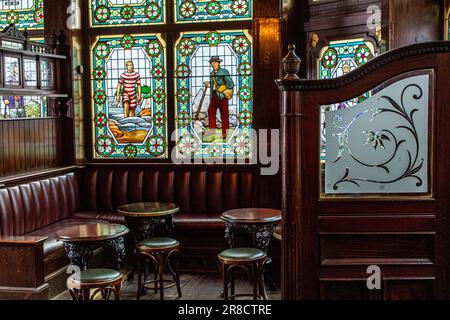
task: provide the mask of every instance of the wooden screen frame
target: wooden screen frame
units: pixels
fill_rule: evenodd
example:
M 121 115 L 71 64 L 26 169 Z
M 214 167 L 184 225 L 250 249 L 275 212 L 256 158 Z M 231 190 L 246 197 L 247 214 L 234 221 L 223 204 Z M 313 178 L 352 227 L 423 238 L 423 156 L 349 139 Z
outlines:
M 397 49 L 375 58 L 359 68 L 340 78 L 329 80 L 277 80 L 278 85 L 283 94 L 282 119 L 282 181 L 283 235 L 282 256 L 286 257 L 282 269 L 282 293 L 284 299 L 319 299 L 327 296 L 324 287 L 327 282 L 332 281 L 343 284 L 357 281 L 363 289 L 367 278 L 366 267 L 372 264 L 381 264 L 386 272 L 383 274 L 384 290 L 378 298 L 387 299 L 393 296 L 394 281 L 409 281 L 422 287 L 428 298 L 448 299 L 450 295 L 450 267 L 448 249 L 450 245 L 450 185 L 447 176 L 450 171 L 450 153 L 446 145 L 450 132 L 450 116 L 445 110 L 450 97 L 448 71 L 450 67 L 450 41 L 417 44 Z M 431 166 L 435 165 L 434 198 L 419 198 L 365 199 L 320 201 L 319 180 L 318 141 L 310 138 L 319 134 L 318 107 L 325 102 L 344 101 L 401 74 L 432 68 L 435 73 L 435 110 L 433 131 L 436 138 L 430 148 L 436 156 Z M 324 238 L 331 237 L 353 237 L 352 249 L 355 255 L 349 255 L 335 261 L 327 259 Z M 391 249 L 373 247 L 371 252 L 380 258 L 355 259 L 368 250 L 355 239 L 374 239 L 378 237 L 397 239 L 387 246 Z M 395 249 L 396 241 L 406 243 L 409 236 L 423 244 L 427 243 L 425 257 L 419 259 L 414 254 L 415 247 Z M 335 246 L 334 251 L 338 257 L 343 254 L 345 248 Z M 369 298 L 375 294 L 368 292 Z

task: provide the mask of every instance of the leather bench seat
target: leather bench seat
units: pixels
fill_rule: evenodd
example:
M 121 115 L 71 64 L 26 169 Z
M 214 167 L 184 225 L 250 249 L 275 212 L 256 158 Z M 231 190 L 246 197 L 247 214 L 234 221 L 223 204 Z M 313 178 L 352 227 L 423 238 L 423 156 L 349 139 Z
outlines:
M 224 222 L 220 218 L 220 214 L 201 214 L 183 213 L 179 213 L 174 215 L 175 225 L 175 231 L 179 230 L 182 231 L 190 231 L 188 230 L 197 231 L 201 230 L 204 231 L 223 231 L 225 227 Z
M 151 167 L 139 168 L 122 168 L 90 167 L 77 172 L 0 189 L 0 236 L 43 236 L 49 238 L 44 243 L 44 264 L 52 263 L 51 271 L 68 260 L 61 242 L 56 240 L 56 232 L 62 228 L 79 224 L 104 222 L 126 224 L 125 218 L 117 213 L 117 208 L 123 204 L 141 202 L 174 202 L 180 207 L 180 212 L 174 215 L 177 236 L 187 235 L 184 239 L 186 246 L 195 249 L 197 240 L 201 238 L 200 231 L 215 235 L 223 242 L 224 222 L 220 220 L 221 213 L 227 210 L 253 206 L 253 173 L 249 170 L 231 170 L 223 171 L 219 169 L 209 170 L 204 169 Z M 192 239 L 192 233 L 199 236 Z
M 67 227 L 74 226 L 82 224 L 86 224 L 105 223 L 105 221 L 100 219 L 76 219 L 70 218 L 58 222 L 38 230 L 25 234 L 25 236 L 45 236 L 49 238 L 44 242 L 44 254 L 45 256 L 54 254 L 60 252 L 65 254 L 63 242 L 56 240 L 56 233 L 61 229 Z
M 196 213 L 197 214 L 187 213 L 177 213 L 174 215 L 175 225 L 175 230 L 224 230 L 224 222 L 220 218 L 220 214 Z M 98 219 L 112 223 L 126 224 L 125 218 L 116 212 L 106 212 L 84 211 L 74 213 L 71 217 L 81 219 Z
M 126 224 L 125 218 L 116 212 L 106 212 L 86 211 L 79 211 L 81 212 L 76 212 L 70 217 L 75 218 L 82 220 L 97 219 L 98 219 L 102 221 L 106 221 L 110 223 L 119 224 Z

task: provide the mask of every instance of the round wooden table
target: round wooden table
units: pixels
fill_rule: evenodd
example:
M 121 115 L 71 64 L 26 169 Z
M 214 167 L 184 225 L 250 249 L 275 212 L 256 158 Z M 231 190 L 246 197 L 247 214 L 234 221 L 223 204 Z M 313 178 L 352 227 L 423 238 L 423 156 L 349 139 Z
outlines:
M 57 232 L 57 239 L 64 242 L 64 246 L 72 265 L 76 265 L 85 270 L 89 267 L 89 260 L 92 256 L 95 249 L 105 245 L 110 245 L 115 252 L 114 260 L 117 268 L 121 268 L 119 267 L 125 256 L 124 236 L 130 231 L 126 226 L 118 224 L 107 224 L 100 223 L 98 224 L 87 224 L 68 227 L 61 229 Z
M 237 209 L 224 212 L 221 216 L 221 219 L 225 221 L 225 237 L 230 247 L 235 247 L 235 232 L 237 229 L 241 229 L 247 232 L 252 236 L 253 246 L 266 252 L 269 246 L 275 229 L 281 220 L 281 211 L 276 209 L 256 208 L 247 208 L 243 209 Z
M 280 210 L 263 208 L 246 208 L 242 209 L 237 209 L 224 212 L 221 216 L 221 218 L 225 223 L 225 238 L 231 248 L 235 247 L 235 232 L 240 229 L 245 231 L 251 235 L 253 243 L 253 246 L 262 250 L 267 253 L 269 247 L 275 230 L 282 218 Z M 263 279 L 261 283 L 262 285 L 260 289 L 265 300 L 269 300 Z M 272 260 L 269 256 L 266 261 L 266 265 L 271 264 Z M 270 281 L 272 289 L 274 287 L 273 281 Z
M 127 204 L 118 208 L 118 213 L 124 216 L 129 227 L 132 235 L 136 242 L 138 242 L 149 238 L 154 237 L 155 229 L 158 225 L 164 223 L 169 234 L 171 233 L 174 226 L 173 215 L 179 211 L 179 207 L 173 203 L 165 202 L 143 202 L 141 203 Z

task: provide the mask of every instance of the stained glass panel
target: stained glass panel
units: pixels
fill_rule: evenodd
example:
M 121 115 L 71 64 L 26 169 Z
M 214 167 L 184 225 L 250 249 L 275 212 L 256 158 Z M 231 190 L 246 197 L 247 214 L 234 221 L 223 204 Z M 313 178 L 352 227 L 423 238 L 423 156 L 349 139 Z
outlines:
M 45 97 L 35 96 L 1 96 L 0 105 L 0 119 L 17 118 L 32 118 L 45 117 L 47 114 L 47 102 Z
M 374 57 L 374 47 L 372 43 L 363 39 L 352 39 L 350 40 L 330 42 L 329 46 L 323 49 L 320 59 L 318 62 L 318 79 L 330 79 L 339 77 L 348 73 L 367 62 Z M 370 91 L 350 100 L 324 107 L 321 116 L 321 160 L 325 160 L 325 143 L 326 139 L 325 112 L 327 111 L 344 109 L 355 105 L 370 97 Z
M 182 158 L 246 158 L 251 157 L 252 145 L 251 133 L 253 118 L 252 40 L 249 31 L 229 31 L 193 32 L 182 34 L 176 44 L 176 67 L 175 71 L 176 83 L 176 100 L 177 110 L 176 115 L 177 155 Z
M 175 7 L 176 22 L 202 22 L 209 21 L 232 20 L 252 19 L 252 0 L 176 0 Z
M 37 64 L 36 60 L 32 59 L 25 59 L 23 60 L 24 72 L 24 82 L 25 86 L 32 87 L 36 87 L 37 85 Z
M 165 0 L 90 0 L 90 14 L 91 26 L 121 26 L 142 25 L 164 23 L 165 21 Z
M 2 30 L 10 24 L 14 24 L 17 28 L 21 29 L 36 30 L 44 28 L 44 19 L 43 0 L 2 0 L 0 3 L 0 27 Z
M 167 158 L 167 125 L 166 102 L 166 78 L 165 43 L 159 34 L 142 35 L 100 36 L 92 48 L 92 76 L 94 127 L 94 150 L 96 158 Z
M 17 57 L 13 57 L 5 56 L 4 59 L 4 68 L 5 86 L 19 86 L 21 85 L 20 78 L 20 59 Z
M 54 75 L 53 77 L 54 70 L 54 66 L 53 62 L 45 60 L 40 61 L 41 82 L 41 86 L 44 87 L 53 87 L 54 83 L 53 82 Z

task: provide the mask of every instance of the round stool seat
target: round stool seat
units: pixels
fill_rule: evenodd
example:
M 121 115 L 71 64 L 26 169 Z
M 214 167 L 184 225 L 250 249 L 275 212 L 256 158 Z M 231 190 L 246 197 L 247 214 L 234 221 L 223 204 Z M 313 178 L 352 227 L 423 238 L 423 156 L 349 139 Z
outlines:
M 159 237 L 157 238 L 152 238 L 141 241 L 138 244 L 139 247 L 162 248 L 169 248 L 177 245 L 180 243 L 176 240 L 171 238 Z
M 228 260 L 251 261 L 260 259 L 265 257 L 267 255 L 261 250 L 256 248 L 244 247 L 242 248 L 233 248 L 227 249 L 223 251 L 219 254 L 219 258 L 224 260 Z
M 70 276 L 70 280 L 79 283 L 87 283 L 106 282 L 118 280 L 122 277 L 122 274 L 118 271 L 111 269 L 90 269 L 78 272 Z

